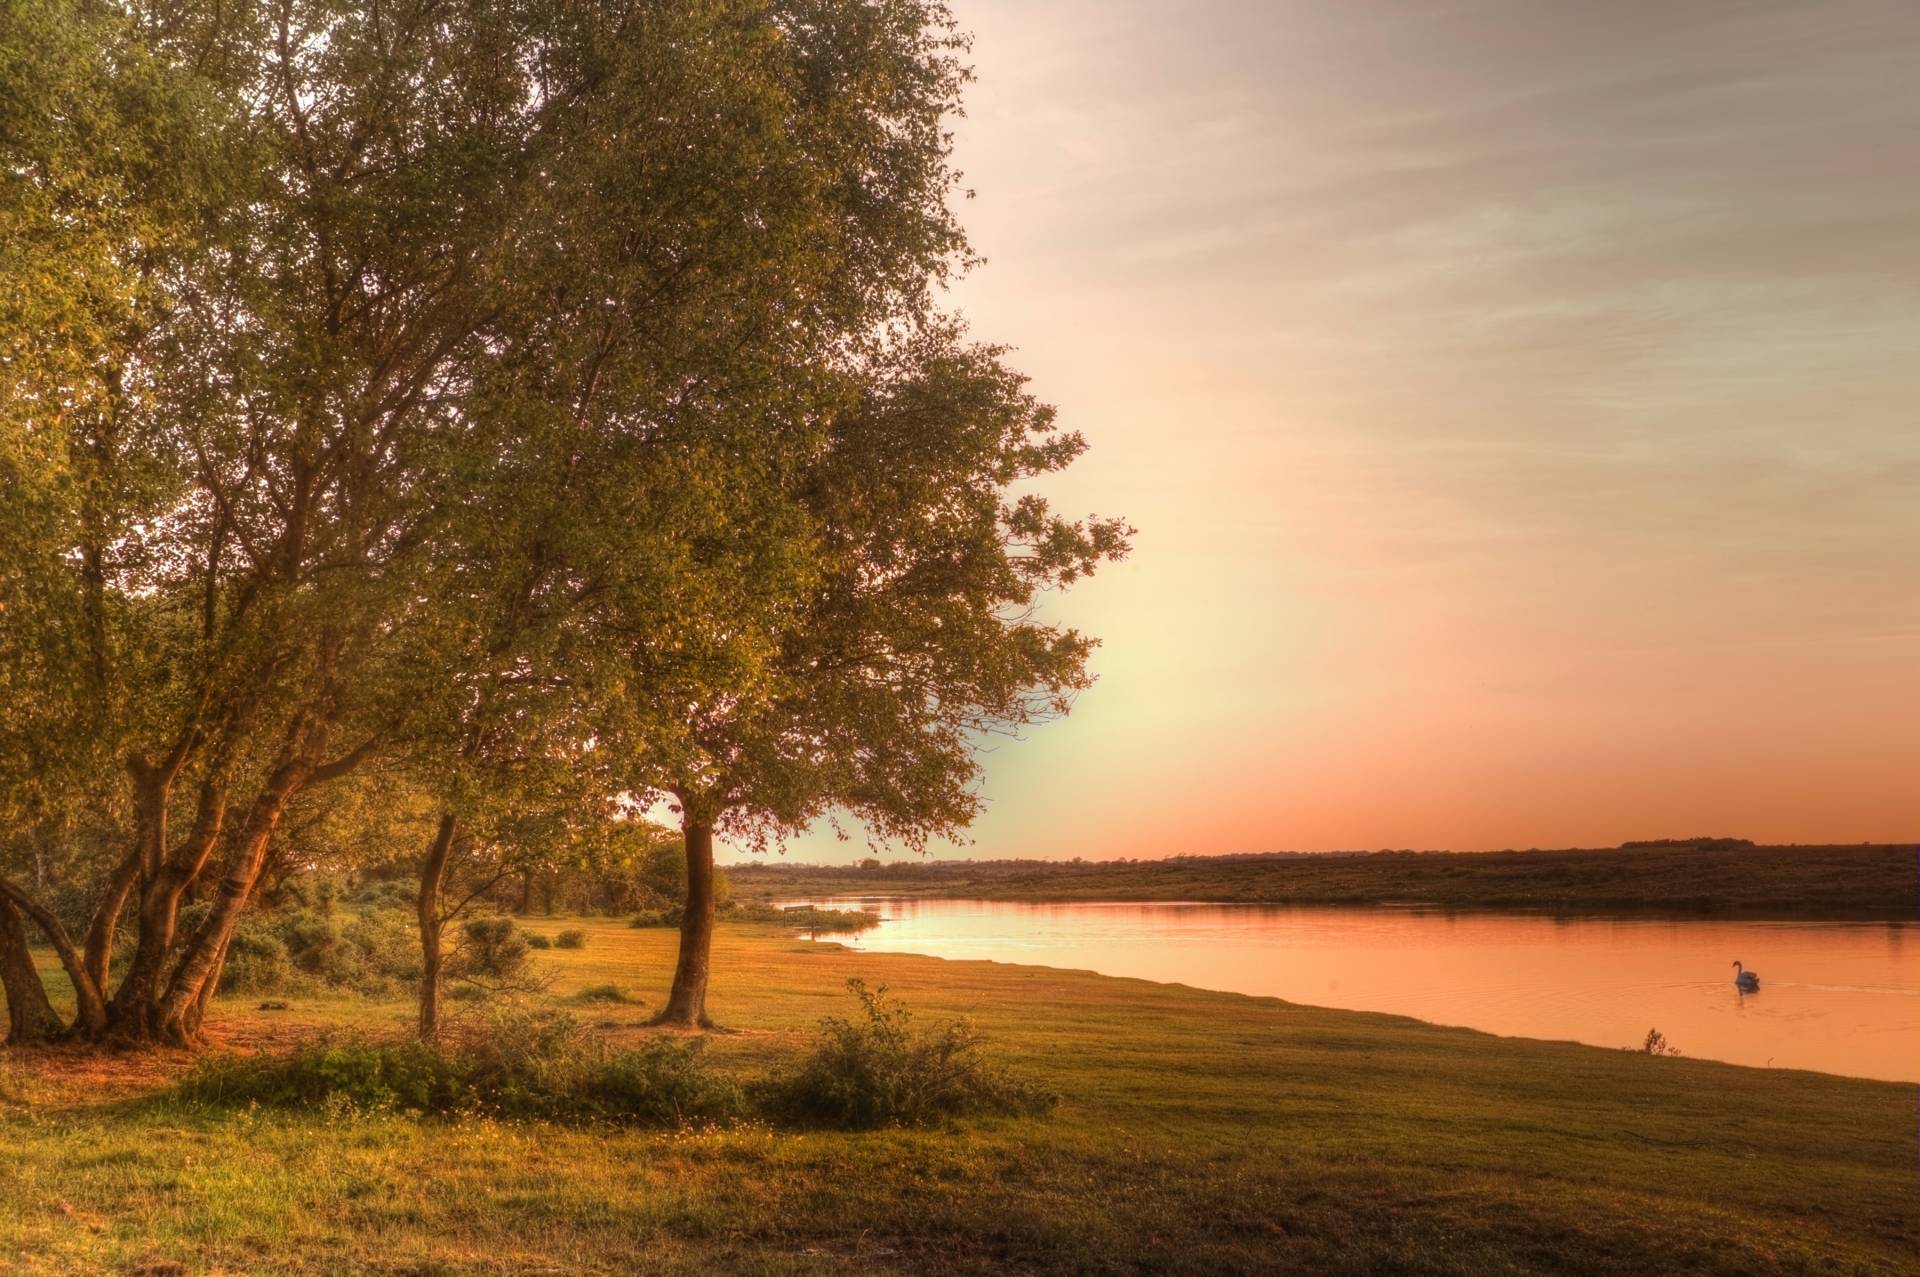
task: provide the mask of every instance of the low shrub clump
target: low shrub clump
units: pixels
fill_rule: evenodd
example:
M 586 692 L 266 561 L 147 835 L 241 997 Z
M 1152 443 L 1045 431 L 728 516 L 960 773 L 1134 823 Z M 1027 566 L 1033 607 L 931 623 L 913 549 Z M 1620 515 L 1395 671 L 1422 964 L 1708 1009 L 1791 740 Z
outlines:
M 230 941 L 221 983 L 222 993 L 257 995 L 341 990 L 387 997 L 405 991 L 420 979 L 421 961 L 415 920 L 410 912 L 384 906 L 342 912 L 329 896 L 318 903 L 243 916 Z M 183 914 L 183 927 L 196 921 L 191 912 Z
M 953 1118 L 977 1115 L 1035 1115 L 1050 1111 L 1058 1099 L 984 1057 L 985 1036 L 965 1021 L 948 1022 L 927 1032 L 914 1032 L 909 1011 L 880 988 L 871 990 L 855 978 L 847 986 L 861 1005 L 858 1017 L 829 1017 L 821 1022 L 822 1041 L 796 1073 L 768 1084 L 763 1099 L 774 1113 L 805 1122 L 858 1129 L 926 1125 Z
M 366 1113 L 396 1112 L 440 1116 L 480 1115 L 555 1120 L 592 1120 L 652 1126 L 734 1121 L 746 1112 L 742 1090 L 733 1080 L 706 1068 L 700 1039 L 657 1038 L 634 1050 L 617 1049 L 564 1014 L 507 1012 L 438 1044 L 343 1035 L 302 1045 L 286 1056 L 218 1054 L 204 1058 L 176 1087 L 177 1098 L 192 1103 Z
M 583 949 L 587 942 L 587 934 L 584 930 L 570 929 L 561 931 L 553 940 L 554 947 L 565 950 L 576 950 Z
M 571 1001 L 586 1004 L 609 1004 L 632 1005 L 638 1004 L 641 1000 L 630 995 L 619 986 L 609 983 L 585 988 L 571 995 Z
M 553 945 L 551 939 L 543 933 L 526 933 L 525 940 L 530 949 L 543 951 L 552 949 Z
M 531 936 L 519 929 L 510 917 L 478 917 L 462 922 L 459 944 L 447 966 L 449 979 L 490 990 L 526 990 L 537 986 L 530 973 Z

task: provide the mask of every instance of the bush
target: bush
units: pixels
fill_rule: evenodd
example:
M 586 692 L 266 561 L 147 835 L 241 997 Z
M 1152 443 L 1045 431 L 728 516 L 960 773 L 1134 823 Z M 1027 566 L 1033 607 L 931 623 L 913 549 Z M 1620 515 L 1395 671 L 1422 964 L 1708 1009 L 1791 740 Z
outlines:
M 176 1087 L 178 1099 L 228 1108 L 249 1105 L 359 1113 L 396 1112 L 448 1116 L 477 1114 L 557 1120 L 592 1120 L 655 1125 L 737 1120 L 745 1113 L 744 1096 L 735 1081 L 706 1069 L 701 1041 L 658 1038 L 635 1050 L 617 1050 L 564 1015 L 509 1012 L 440 1046 L 348 1036 L 302 1045 L 286 1057 L 215 1055 L 204 1058 Z
M 829 1017 L 821 1022 L 822 1041 L 796 1074 L 769 1084 L 766 1100 L 774 1111 L 806 1121 L 858 1129 L 895 1125 L 926 1125 L 948 1118 L 980 1114 L 1039 1114 L 1050 1110 L 1058 1099 L 983 1058 L 984 1036 L 965 1021 L 950 1022 L 923 1034 L 911 1030 L 911 1013 L 881 989 L 870 990 L 857 978 L 847 986 L 859 1002 L 861 1015 L 854 1018 Z
M 318 905 L 295 907 L 272 913 L 245 915 L 236 928 L 222 973 L 222 992 L 255 995 L 325 989 L 349 990 L 370 995 L 389 995 L 418 981 L 422 966 L 415 923 L 410 913 L 388 909 L 338 913 L 327 896 Z M 182 928 L 192 925 L 205 906 L 182 912 Z
M 531 945 L 529 937 L 518 928 L 512 919 L 503 917 L 483 917 L 466 920 L 462 925 L 460 945 L 445 966 L 448 978 L 469 986 L 497 990 L 529 990 L 537 985 L 529 973 Z
M 176 1094 L 187 1101 L 229 1107 L 256 1104 L 269 1107 L 346 1109 L 367 1112 L 396 1110 L 427 1113 L 455 1112 L 470 1105 L 469 1070 L 457 1059 L 420 1042 L 381 1042 L 347 1037 L 300 1045 L 287 1057 L 220 1053 L 204 1057 L 179 1083 Z
M 221 977 L 221 987 L 224 992 L 260 994 L 285 991 L 295 982 L 296 970 L 285 942 L 269 927 L 250 917 L 243 917 L 232 933 Z
M 631 1005 L 638 1004 L 641 1000 L 630 995 L 617 985 L 609 983 L 589 987 L 581 990 L 572 995 L 570 1000 L 577 1003 L 594 1004 L 616 1004 Z
M 549 950 L 553 947 L 551 939 L 543 933 L 527 933 L 525 937 L 529 949 L 542 951 Z
M 634 928 L 665 927 L 679 927 L 683 918 L 683 910 L 679 905 L 655 910 L 642 911 L 631 919 L 629 925 Z
M 561 931 L 554 939 L 555 948 L 566 950 L 579 950 L 585 948 L 587 941 L 587 933 L 581 930 L 572 929 Z

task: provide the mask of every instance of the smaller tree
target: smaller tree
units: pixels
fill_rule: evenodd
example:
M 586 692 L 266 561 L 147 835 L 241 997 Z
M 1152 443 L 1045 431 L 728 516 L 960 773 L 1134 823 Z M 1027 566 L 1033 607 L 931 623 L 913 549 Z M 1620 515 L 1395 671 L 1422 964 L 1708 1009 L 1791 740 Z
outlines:
M 978 811 L 976 746 L 984 734 L 1014 730 L 1067 712 L 1075 694 L 1091 683 L 1086 664 L 1095 640 L 1037 618 L 1038 596 L 1125 554 L 1131 529 L 1118 520 L 1064 520 L 1025 485 L 1070 464 L 1085 448 L 1080 435 L 1056 431 L 1053 410 L 1035 400 L 995 348 L 966 344 L 954 323 L 924 328 L 863 369 L 824 428 L 824 445 L 803 464 L 788 466 L 779 493 L 806 528 L 811 570 L 771 634 L 755 679 L 704 685 L 681 674 L 701 664 L 684 639 L 670 648 L 634 646 L 635 681 L 662 707 L 651 747 L 633 756 L 631 778 L 637 791 L 668 794 L 682 824 L 687 883 L 677 968 L 661 1023 L 705 1025 L 716 895 L 713 842 L 718 831 L 760 848 L 835 811 L 849 813 L 877 837 L 921 848 L 929 837 L 958 833 Z M 712 629 L 739 651 L 739 626 Z

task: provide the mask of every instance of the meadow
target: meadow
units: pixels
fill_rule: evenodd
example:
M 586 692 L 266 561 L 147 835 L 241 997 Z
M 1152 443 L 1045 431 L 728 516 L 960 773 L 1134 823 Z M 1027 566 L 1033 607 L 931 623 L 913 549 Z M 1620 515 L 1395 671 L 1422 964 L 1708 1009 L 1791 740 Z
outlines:
M 860 1133 L 742 1125 L 674 1130 L 199 1107 L 169 1097 L 186 1054 L 115 1055 L 58 1048 L 0 1054 L 0 1272 L 23 1273 L 1180 1273 L 1913 1273 L 1920 1244 L 1911 1087 L 1487 1035 L 1404 1020 L 1050 969 L 867 953 L 796 939 L 775 924 L 725 924 L 716 937 L 712 1008 L 727 1030 L 708 1037 L 713 1066 L 750 1079 L 805 1052 L 821 1017 L 849 1011 L 848 978 L 886 985 L 927 1023 L 970 1014 L 1008 1065 L 1062 1096 L 1052 1115 Z M 585 929 L 586 947 L 537 955 L 555 979 L 538 1000 L 568 1009 L 614 1040 L 640 1042 L 673 966 L 673 931 L 571 919 L 533 930 Z M 276 1050 L 328 1030 L 405 1033 L 411 1004 L 351 997 L 293 998 L 278 1012 L 225 996 L 209 1026 L 223 1050 Z M 637 1000 L 586 1004 L 574 995 L 608 984 Z
M 1864 920 L 1910 920 L 1920 913 L 1920 844 L 1813 846 L 1723 845 L 1710 842 L 1622 848 L 1467 852 L 1393 850 L 1307 854 L 1274 853 L 1126 861 L 903 861 L 834 867 L 755 860 L 727 866 L 735 894 L 744 900 L 841 895 L 915 895 L 1033 901 L 1192 901 L 1344 906 L 1390 904 L 1456 909 L 1679 917 Z

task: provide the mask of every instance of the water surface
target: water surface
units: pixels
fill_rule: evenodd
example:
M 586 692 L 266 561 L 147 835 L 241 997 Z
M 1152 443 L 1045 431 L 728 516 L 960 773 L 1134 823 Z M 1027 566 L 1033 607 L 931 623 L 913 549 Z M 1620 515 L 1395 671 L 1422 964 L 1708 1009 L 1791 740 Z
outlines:
M 1891 1080 L 1920 1081 L 1920 927 L 1912 923 L 1753 922 L 1571 919 L 1382 908 L 1350 909 L 1171 903 L 1036 903 L 882 897 L 840 897 L 807 903 L 875 909 L 886 921 L 861 937 L 829 937 L 864 949 L 1075 968 L 1340 1008 L 1389 1012 L 1502 1034 L 1621 1047 L 1640 1044 L 1654 1027 L 1686 1055 L 1757 1066 L 1788 1067 Z M 1731 963 L 1737 957 L 1762 976 L 1761 991 L 1744 995 L 1733 986 Z

